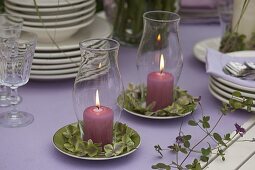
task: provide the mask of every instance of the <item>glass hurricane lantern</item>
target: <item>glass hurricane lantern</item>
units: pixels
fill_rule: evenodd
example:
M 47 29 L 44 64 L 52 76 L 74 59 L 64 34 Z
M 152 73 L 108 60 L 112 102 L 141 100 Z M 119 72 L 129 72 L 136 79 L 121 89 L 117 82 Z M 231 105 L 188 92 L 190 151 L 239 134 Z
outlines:
M 119 43 L 117 41 L 110 39 L 91 39 L 80 42 L 80 47 L 82 59 L 75 81 L 73 91 L 73 101 L 76 114 L 81 132 L 82 138 L 86 141 L 90 139 L 96 143 L 101 143 L 103 147 L 106 144 L 112 143 L 113 137 L 112 138 L 113 123 L 119 120 L 122 107 L 117 106 L 117 98 L 123 90 L 123 86 L 119 70 L 117 60 L 119 47 Z
M 138 50 L 137 57 L 137 68 L 140 78 L 141 84 L 147 86 L 147 90 L 146 101 L 147 106 L 151 104 L 153 105 L 153 111 L 156 111 L 168 106 L 171 105 L 174 99 L 174 89 L 179 79 L 182 70 L 183 64 L 183 59 L 179 37 L 179 24 L 180 18 L 178 14 L 170 12 L 164 11 L 150 11 L 143 14 L 144 25 L 143 34 Z

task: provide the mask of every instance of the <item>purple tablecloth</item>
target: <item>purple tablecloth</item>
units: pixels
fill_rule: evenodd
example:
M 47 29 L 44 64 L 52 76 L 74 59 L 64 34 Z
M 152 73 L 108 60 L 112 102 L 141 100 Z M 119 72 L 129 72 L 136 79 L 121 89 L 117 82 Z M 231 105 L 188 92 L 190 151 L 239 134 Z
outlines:
M 106 161 L 89 161 L 72 158 L 64 155 L 55 149 L 52 143 L 52 138 L 55 132 L 60 128 L 68 124 L 76 121 L 72 103 L 72 93 L 73 79 L 70 80 L 50 82 L 38 81 L 31 81 L 25 86 L 20 88 L 20 93 L 23 97 L 23 101 L 19 107 L 21 109 L 33 113 L 35 117 L 34 121 L 29 127 L 9 129 L 0 127 L 0 170 L 92 170 L 141 170 L 150 169 L 151 165 L 160 162 L 169 162 L 175 159 L 174 155 L 167 152 L 162 160 L 159 158 L 153 147 L 156 144 L 160 144 L 165 147 L 174 142 L 182 119 L 176 119 L 163 121 L 148 120 L 133 116 L 126 112 L 122 114 L 121 121 L 125 122 L 140 133 L 142 141 L 140 148 L 135 152 L 129 156 L 114 160 Z M 184 58 L 184 68 L 178 85 L 187 90 L 194 96 L 202 96 L 202 104 L 204 107 L 205 113 L 210 114 L 213 122 L 219 117 L 218 110 L 222 102 L 217 100 L 209 93 L 208 86 L 208 76 L 205 72 L 205 65 L 194 58 L 192 53 L 192 49 L 195 43 L 206 38 L 220 36 L 220 29 L 219 25 L 181 25 L 180 34 Z M 136 68 L 135 69 L 136 48 L 128 47 L 121 47 L 119 60 L 121 72 L 125 84 L 134 80 Z M 234 131 L 234 123 L 243 124 L 252 115 L 243 111 L 239 111 L 224 118 L 217 129 L 222 133 Z M 198 129 L 184 125 L 183 132 L 192 133 L 194 140 L 200 139 L 203 133 Z M 194 114 L 196 118 L 201 117 L 199 108 Z M 183 118 L 186 121 L 190 119 L 190 116 Z M 1 112 L 7 109 L 0 108 Z

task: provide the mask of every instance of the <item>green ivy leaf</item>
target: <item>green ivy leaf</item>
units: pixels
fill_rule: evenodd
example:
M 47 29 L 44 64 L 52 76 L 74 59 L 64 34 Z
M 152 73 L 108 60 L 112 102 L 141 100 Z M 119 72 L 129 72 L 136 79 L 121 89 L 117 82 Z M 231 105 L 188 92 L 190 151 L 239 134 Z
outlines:
M 210 157 L 204 156 L 200 156 L 200 160 L 204 162 L 208 162 L 209 158 Z
M 151 165 L 153 166 L 150 168 L 155 169 L 165 170 L 169 170 L 172 168 L 170 166 L 163 163 L 159 163 L 155 165 Z
M 190 126 L 197 126 L 199 124 L 197 122 L 193 120 L 189 120 L 188 123 Z
M 229 133 L 225 135 L 224 136 L 224 140 L 230 141 L 231 140 L 230 135 L 230 133 Z
M 93 157 L 97 155 L 99 151 L 99 149 L 97 145 L 95 145 L 91 139 L 89 139 L 86 147 L 85 150 L 90 157 Z

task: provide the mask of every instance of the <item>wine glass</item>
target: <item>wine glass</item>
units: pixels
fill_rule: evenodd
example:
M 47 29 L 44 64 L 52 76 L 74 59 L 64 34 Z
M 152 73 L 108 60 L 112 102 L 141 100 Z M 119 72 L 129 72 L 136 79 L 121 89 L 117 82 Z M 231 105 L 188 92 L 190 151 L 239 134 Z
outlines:
M 20 35 L 23 23 L 23 19 L 9 14 L 0 14 L 0 37 L 6 39 L 4 40 L 8 40 L 10 44 L 15 42 L 15 38 L 16 40 Z M 0 85 L 0 106 L 4 107 L 9 106 L 11 102 L 14 103 L 14 102 L 17 103 L 21 101 L 21 98 L 19 97 L 16 98 L 16 100 L 10 100 L 9 97 L 10 92 L 10 88 L 7 87 L 1 84 Z
M 11 88 L 10 98 L 16 100 L 18 96 L 17 87 L 24 85 L 28 82 L 34 54 L 36 44 L 37 40 L 37 36 L 35 34 L 23 31 L 20 38 L 16 39 L 14 44 L 7 39 L 1 38 L 0 47 L 1 51 L 0 60 L 0 80 L 1 84 Z M 34 119 L 32 114 L 22 111 L 17 110 L 16 107 L 17 103 L 11 101 L 12 110 L 7 112 L 1 113 L 0 116 L 0 126 L 9 127 L 19 127 L 26 126 L 33 122 Z

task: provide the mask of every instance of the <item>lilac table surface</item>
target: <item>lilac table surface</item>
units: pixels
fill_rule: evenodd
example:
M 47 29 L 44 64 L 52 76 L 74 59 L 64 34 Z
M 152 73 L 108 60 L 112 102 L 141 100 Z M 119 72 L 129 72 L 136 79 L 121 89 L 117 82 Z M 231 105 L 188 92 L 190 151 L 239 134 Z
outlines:
M 9 129 L 0 127 L 0 170 L 78 170 L 82 169 L 91 170 L 141 170 L 150 169 L 151 165 L 160 162 L 169 162 L 174 160 L 175 156 L 167 152 L 164 158 L 160 159 L 158 155 L 154 150 L 153 145 L 159 144 L 165 147 L 174 142 L 177 135 L 182 120 L 186 121 L 190 119 L 190 116 L 180 119 L 167 120 L 163 121 L 149 120 L 133 116 L 126 112 L 122 114 L 121 121 L 126 123 L 140 133 L 142 143 L 139 149 L 131 155 L 118 159 L 107 161 L 89 161 L 72 158 L 64 155 L 55 149 L 52 143 L 52 138 L 55 132 L 60 128 L 68 124 L 76 121 L 72 103 L 72 88 L 74 79 L 58 81 L 35 81 L 31 80 L 28 84 L 20 88 L 20 93 L 23 97 L 23 101 L 18 108 L 34 114 L 35 118 L 34 122 L 30 125 L 26 127 Z M 195 59 L 192 53 L 193 46 L 198 41 L 220 35 L 220 29 L 219 25 L 181 25 L 180 34 L 184 57 L 184 68 L 178 85 L 187 90 L 193 95 L 202 97 L 202 103 L 205 113 L 211 115 L 212 122 L 215 122 L 219 116 L 218 112 L 221 102 L 214 98 L 210 93 L 208 89 L 208 76 L 205 72 L 205 65 Z M 137 48 L 131 47 L 121 47 L 119 54 L 119 63 L 124 83 L 125 84 L 136 80 L 136 75 L 135 61 Z M 217 129 L 221 133 L 230 132 L 234 130 L 234 123 L 242 124 L 250 118 L 251 114 L 243 111 L 239 111 L 224 117 Z M 198 129 L 183 125 L 183 131 L 187 133 L 192 133 L 195 141 L 202 138 L 203 133 Z M 194 113 L 194 117 L 198 118 L 202 115 L 199 109 Z M 0 108 L 0 112 L 7 109 Z

